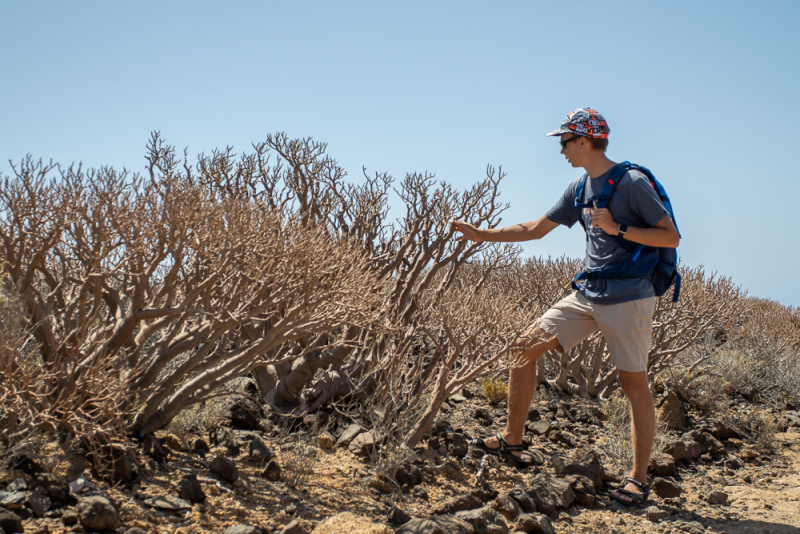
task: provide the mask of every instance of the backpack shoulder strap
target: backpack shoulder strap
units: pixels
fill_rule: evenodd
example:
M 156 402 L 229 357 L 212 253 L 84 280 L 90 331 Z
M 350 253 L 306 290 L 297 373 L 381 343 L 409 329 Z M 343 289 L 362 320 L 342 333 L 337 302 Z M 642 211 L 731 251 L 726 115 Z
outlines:
M 625 161 L 614 166 L 606 179 L 599 194 L 594 196 L 588 201 L 593 207 L 602 209 L 607 207 L 612 194 L 619 182 L 632 165 L 629 162 Z
M 584 202 L 585 187 L 588 176 L 586 172 L 578 181 L 576 189 L 576 194 L 574 204 L 576 211 L 577 219 L 584 228 L 585 229 L 582 213 L 583 208 L 592 207 L 592 205 Z
M 664 188 L 654 176 L 650 170 L 642 166 L 635 164 L 629 164 L 631 169 L 635 169 L 643 173 L 647 177 L 655 191 L 668 213 L 678 231 L 679 237 L 681 237 L 670 200 Z

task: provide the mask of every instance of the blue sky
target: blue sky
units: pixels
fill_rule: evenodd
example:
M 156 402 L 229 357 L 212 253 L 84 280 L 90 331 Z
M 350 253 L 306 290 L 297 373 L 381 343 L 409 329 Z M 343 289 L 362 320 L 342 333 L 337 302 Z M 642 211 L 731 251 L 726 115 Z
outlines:
M 503 220 L 509 224 L 534 220 L 546 212 L 577 174 L 560 156 L 557 140 L 545 137 L 574 107 L 591 106 L 603 113 L 612 128 L 608 157 L 649 166 L 670 193 L 683 236 L 679 252 L 684 263 L 729 276 L 752 295 L 800 306 L 800 286 L 793 281 L 800 255 L 792 208 L 800 194 L 797 172 L 797 98 L 800 93 L 800 2 L 621 2 L 303 2 L 85 2 L 40 2 L 0 2 L 0 173 L 9 174 L 8 159 L 17 161 L 27 154 L 64 163 L 80 161 L 89 166 L 110 165 L 143 171 L 145 145 L 152 130 L 160 130 L 168 142 L 196 154 L 231 145 L 240 153 L 273 132 L 319 139 L 355 180 L 363 167 L 402 178 L 406 172 L 427 171 L 463 189 L 483 177 L 488 163 L 507 171 L 502 198 L 512 204 Z M 525 254 L 582 257 L 584 238 L 579 227 L 557 229 L 543 240 L 524 244 Z

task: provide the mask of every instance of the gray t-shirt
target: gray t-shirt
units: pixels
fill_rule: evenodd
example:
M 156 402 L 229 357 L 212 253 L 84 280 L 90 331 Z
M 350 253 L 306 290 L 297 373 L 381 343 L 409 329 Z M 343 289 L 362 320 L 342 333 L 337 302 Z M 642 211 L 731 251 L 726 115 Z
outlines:
M 611 197 L 608 207 L 615 220 L 633 227 L 653 227 L 668 214 L 645 174 L 632 169 L 621 178 Z M 651 280 L 644 278 L 610 278 L 583 282 L 580 286 L 580 292 L 591 302 L 601 304 L 614 304 L 654 296 L 654 292 Z M 591 227 L 591 209 L 583 208 L 582 215 L 587 234 L 585 268 L 589 270 L 599 269 L 626 259 L 628 252 L 617 243 L 615 239 L 600 228 Z M 568 186 L 565 192 L 553 208 L 547 212 L 546 217 L 554 222 L 571 227 L 578 221 L 574 204 L 578 179 Z M 610 171 L 596 178 L 587 179 L 584 191 L 584 202 L 593 196 L 599 194 Z

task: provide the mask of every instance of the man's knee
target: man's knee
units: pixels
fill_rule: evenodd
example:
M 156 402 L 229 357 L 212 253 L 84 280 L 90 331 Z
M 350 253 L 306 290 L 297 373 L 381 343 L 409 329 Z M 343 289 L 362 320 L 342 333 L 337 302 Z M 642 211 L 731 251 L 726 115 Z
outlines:
M 556 336 L 534 325 L 517 339 L 514 344 L 514 350 L 521 353 L 526 356 L 536 358 L 549 350 L 561 350 L 561 347 Z
M 640 399 L 646 396 L 651 396 L 648 379 L 646 371 L 638 372 L 618 371 L 618 379 L 621 388 L 627 397 L 631 399 Z

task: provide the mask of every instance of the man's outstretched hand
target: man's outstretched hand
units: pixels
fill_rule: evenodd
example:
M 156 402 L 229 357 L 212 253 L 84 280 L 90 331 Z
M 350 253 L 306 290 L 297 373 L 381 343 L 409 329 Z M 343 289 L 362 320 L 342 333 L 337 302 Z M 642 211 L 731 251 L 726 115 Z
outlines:
M 451 230 L 461 232 L 463 235 L 456 237 L 456 241 L 464 241 L 468 240 L 478 242 L 482 242 L 483 240 L 480 236 L 479 230 L 472 225 L 463 221 L 453 220 L 450 224 Z

